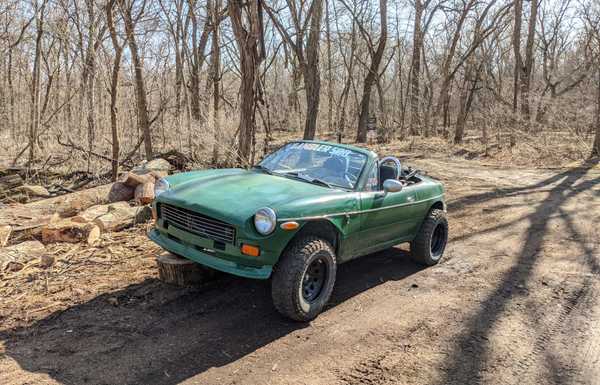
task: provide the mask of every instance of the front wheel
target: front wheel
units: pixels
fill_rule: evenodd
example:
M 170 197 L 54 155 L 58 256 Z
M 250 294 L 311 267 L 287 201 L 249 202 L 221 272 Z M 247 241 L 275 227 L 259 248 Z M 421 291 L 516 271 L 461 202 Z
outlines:
M 294 320 L 306 322 L 315 318 L 322 310 L 330 298 L 335 283 L 337 264 L 334 250 L 328 242 L 317 237 L 307 236 L 298 239 L 284 252 L 274 270 L 272 280 L 272 297 L 274 305 L 281 314 Z
M 448 224 L 445 212 L 439 209 L 432 209 L 423 222 L 416 238 L 412 241 L 410 249 L 411 253 L 411 258 L 417 262 L 424 265 L 431 266 L 437 264 L 442 257 L 448 240 Z

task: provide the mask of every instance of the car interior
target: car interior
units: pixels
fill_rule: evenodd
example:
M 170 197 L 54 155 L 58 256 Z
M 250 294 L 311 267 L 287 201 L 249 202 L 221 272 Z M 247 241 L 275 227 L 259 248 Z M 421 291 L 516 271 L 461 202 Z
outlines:
M 383 191 L 383 183 L 388 179 L 396 179 L 396 167 L 388 162 L 385 162 L 379 166 L 379 189 Z M 406 185 L 413 185 L 422 181 L 418 176 L 419 170 L 408 167 L 407 169 L 403 168 L 400 177 L 397 179 L 401 182 Z

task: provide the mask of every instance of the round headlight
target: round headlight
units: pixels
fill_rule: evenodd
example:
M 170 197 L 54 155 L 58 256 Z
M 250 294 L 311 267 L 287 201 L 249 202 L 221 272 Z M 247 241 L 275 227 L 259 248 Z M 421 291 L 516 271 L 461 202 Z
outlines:
M 276 226 L 276 213 L 270 208 L 266 207 L 260 209 L 255 213 L 254 220 L 254 224 L 256 229 L 260 234 L 265 235 L 272 233 Z
M 166 179 L 162 178 L 161 178 L 156 181 L 154 188 L 154 193 L 155 197 L 157 197 L 161 194 L 170 189 L 170 185 Z

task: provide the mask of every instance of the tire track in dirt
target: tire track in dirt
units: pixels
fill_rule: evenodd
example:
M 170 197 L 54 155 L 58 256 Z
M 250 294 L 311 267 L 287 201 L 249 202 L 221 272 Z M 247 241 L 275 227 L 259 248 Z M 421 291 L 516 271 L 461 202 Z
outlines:
M 420 321 L 413 327 L 405 329 L 400 332 L 395 332 L 391 331 L 380 333 L 376 335 L 378 341 L 386 341 L 385 345 L 379 344 L 376 348 L 376 352 L 369 351 L 368 353 L 364 353 L 361 358 L 349 367 L 337 373 L 340 385 L 373 385 L 398 384 L 398 374 L 394 371 L 399 362 L 395 359 L 398 354 L 405 353 L 411 349 L 411 345 L 407 343 L 415 338 L 433 334 L 429 325 L 425 321 Z
M 502 382 L 508 385 L 512 385 L 522 381 L 522 376 L 526 374 L 530 369 L 538 363 L 539 358 L 543 356 L 551 342 L 557 335 L 565 332 L 566 321 L 571 317 L 573 312 L 578 311 L 581 304 L 584 303 L 591 293 L 593 283 L 591 279 L 585 279 L 583 283 L 573 291 L 570 295 L 563 297 L 561 302 L 558 303 L 548 300 L 541 306 L 545 309 L 551 309 L 550 305 L 557 305 L 559 309 L 550 313 L 553 316 L 548 320 L 544 322 L 547 326 L 536 338 L 533 344 L 533 348 L 523 357 L 519 361 L 516 368 L 511 371 L 515 380 Z M 560 289 L 568 286 L 571 281 L 566 277 L 559 285 Z M 515 341 L 513 346 L 518 345 L 520 341 Z M 553 290 L 558 295 L 559 289 Z M 577 372 L 582 369 L 574 367 Z M 512 352 L 517 353 L 516 348 Z

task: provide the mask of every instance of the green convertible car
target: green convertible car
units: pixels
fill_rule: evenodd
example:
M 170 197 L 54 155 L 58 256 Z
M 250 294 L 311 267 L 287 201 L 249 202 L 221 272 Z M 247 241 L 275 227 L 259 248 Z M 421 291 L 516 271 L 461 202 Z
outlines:
M 297 321 L 308 321 L 317 316 L 328 302 L 335 284 L 337 264 L 405 242 L 410 242 L 411 255 L 419 263 L 432 266 L 441 260 L 448 238 L 443 185 L 410 168 L 404 168 L 396 157 L 379 158 L 374 152 L 354 146 L 318 141 L 298 141 L 288 143 L 266 157 L 257 165 L 249 169 L 218 169 L 187 172 L 169 176 L 157 181 L 153 206 L 157 220 L 148 237 L 165 249 L 210 268 L 244 277 L 271 280 L 273 304 L 284 315 Z

